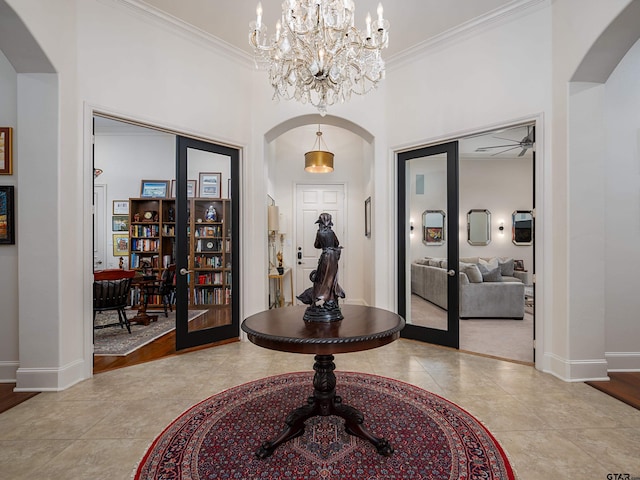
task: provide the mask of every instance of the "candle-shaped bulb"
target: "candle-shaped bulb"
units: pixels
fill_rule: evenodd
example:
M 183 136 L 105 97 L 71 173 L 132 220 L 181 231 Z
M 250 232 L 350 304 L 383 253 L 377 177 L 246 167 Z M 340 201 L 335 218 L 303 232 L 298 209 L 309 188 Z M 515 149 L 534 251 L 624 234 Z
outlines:
M 322 49 L 320 49 L 318 53 L 319 57 L 319 66 L 321 71 L 323 70 L 324 64 L 324 50 Z
M 371 36 L 371 16 L 368 12 L 366 18 L 367 37 L 370 38 Z
M 256 24 L 258 28 L 261 26 L 262 11 L 262 7 L 261 2 L 258 2 L 256 10 L 257 20 L 256 19 Z
M 381 3 L 379 3 L 377 9 L 378 18 L 378 22 L 381 23 L 383 22 L 383 7 Z

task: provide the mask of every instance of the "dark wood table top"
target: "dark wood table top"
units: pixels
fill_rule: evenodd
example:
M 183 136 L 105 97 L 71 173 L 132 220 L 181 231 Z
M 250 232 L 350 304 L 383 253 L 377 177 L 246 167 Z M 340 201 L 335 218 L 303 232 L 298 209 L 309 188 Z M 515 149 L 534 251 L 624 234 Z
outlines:
M 392 312 L 374 307 L 355 305 L 344 305 L 340 308 L 345 319 L 328 323 L 306 322 L 302 319 L 307 306 L 301 305 L 267 310 L 248 317 L 242 323 L 241 327 L 247 334 L 251 342 L 262 347 L 285 352 L 327 355 L 367 350 L 385 345 L 397 339 L 406 322 L 402 317 Z

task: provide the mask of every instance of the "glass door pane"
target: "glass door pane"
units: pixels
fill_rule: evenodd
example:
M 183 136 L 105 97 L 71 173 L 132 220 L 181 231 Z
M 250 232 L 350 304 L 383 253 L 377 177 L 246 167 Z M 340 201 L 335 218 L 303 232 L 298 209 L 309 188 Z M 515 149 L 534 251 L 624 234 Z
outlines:
M 233 256 L 238 250 L 238 236 L 235 228 L 238 218 L 237 202 L 232 201 L 232 192 L 238 192 L 236 187 L 239 155 L 237 150 L 179 136 L 178 143 L 176 199 L 177 203 L 176 242 L 177 246 L 176 259 L 177 322 L 176 339 L 178 349 L 214 342 L 239 336 L 238 273 L 237 261 Z
M 457 191 L 457 141 L 445 144 L 406 152 L 399 155 L 398 181 L 399 229 L 398 235 L 399 247 L 399 312 L 408 322 L 402 336 L 458 348 L 458 222 Z

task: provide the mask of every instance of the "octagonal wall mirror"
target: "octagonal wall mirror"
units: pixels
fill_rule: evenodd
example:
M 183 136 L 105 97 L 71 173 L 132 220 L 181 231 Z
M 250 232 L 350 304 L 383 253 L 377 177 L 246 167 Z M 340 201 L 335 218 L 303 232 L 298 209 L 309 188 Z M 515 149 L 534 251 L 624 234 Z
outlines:
M 467 224 L 468 244 L 476 246 L 482 246 L 487 245 L 491 242 L 490 227 L 491 213 L 485 209 L 471 209 L 467 215 Z
M 440 210 L 425 210 L 422 215 L 423 243 L 428 246 L 432 246 L 443 245 L 445 242 L 445 219 L 446 215 L 444 211 Z
M 533 212 L 529 210 L 515 210 L 512 215 L 512 240 L 513 244 L 526 246 L 527 245 L 532 245 L 534 236 Z

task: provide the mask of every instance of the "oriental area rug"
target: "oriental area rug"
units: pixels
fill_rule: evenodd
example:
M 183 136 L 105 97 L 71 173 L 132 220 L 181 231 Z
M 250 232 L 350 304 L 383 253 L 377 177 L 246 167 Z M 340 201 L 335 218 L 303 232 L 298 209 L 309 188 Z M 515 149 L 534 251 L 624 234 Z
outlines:
M 169 311 L 166 318 L 163 311 L 151 311 L 147 313 L 159 316 L 156 321 L 150 322 L 149 325 L 131 324 L 131 334 L 127 331 L 126 327 L 114 326 L 94 330 L 94 355 L 105 356 L 125 356 L 163 336 L 175 329 L 175 311 Z M 118 322 L 118 316 L 116 311 L 98 312 L 93 325 L 106 325 Z M 202 312 L 193 310 L 188 313 L 189 322 L 203 313 Z M 126 314 L 129 321 L 135 316 L 137 312 L 127 309 Z
M 334 416 L 314 417 L 307 420 L 304 434 L 281 445 L 267 459 L 258 459 L 255 453 L 263 441 L 273 438 L 283 430 L 285 418 L 290 412 L 304 403 L 313 390 L 312 383 L 313 373 L 302 372 L 274 376 L 238 386 L 213 396 L 194 406 L 169 425 L 155 440 L 140 462 L 135 474 L 135 480 L 186 479 L 307 479 L 330 480 L 357 479 L 412 479 L 455 480 L 463 479 L 512 480 L 515 476 L 504 451 L 490 432 L 477 420 L 464 410 L 443 398 L 415 386 L 380 376 L 349 372 L 336 372 L 337 382 L 336 393 L 342 397 L 344 403 L 363 411 L 365 427 L 375 435 L 386 438 L 395 450 L 390 457 L 381 456 L 369 442 L 347 434 L 342 419 Z

